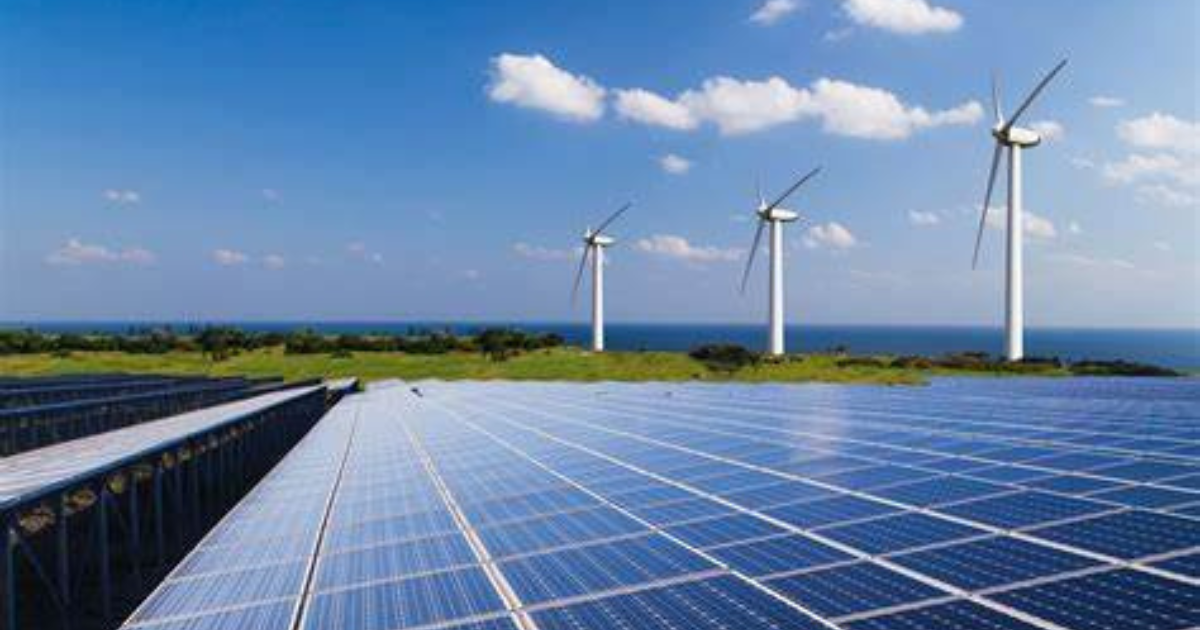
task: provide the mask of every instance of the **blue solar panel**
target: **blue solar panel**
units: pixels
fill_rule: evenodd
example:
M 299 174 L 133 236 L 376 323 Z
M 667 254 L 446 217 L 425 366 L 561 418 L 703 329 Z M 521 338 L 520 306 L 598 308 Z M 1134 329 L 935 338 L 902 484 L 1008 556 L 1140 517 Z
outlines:
M 873 563 L 861 562 L 772 580 L 766 583 L 808 608 L 828 617 L 837 617 L 937 598 L 947 594 L 939 589 Z
M 533 618 L 541 630 L 596 630 L 620 628 L 636 628 L 640 630 L 827 630 L 826 626 L 805 616 L 778 600 L 734 578 L 720 577 L 714 579 L 653 589 L 535 612 Z
M 482 570 L 472 568 L 415 577 L 343 590 L 324 592 L 312 596 L 304 626 L 308 630 L 335 628 L 354 628 L 358 630 L 392 630 L 469 617 L 504 610 L 504 605 Z
M 735 570 L 754 576 L 761 576 L 794 571 L 828 565 L 853 559 L 850 554 L 820 542 L 798 535 L 785 535 L 755 541 L 718 547 L 710 550 L 712 555 Z
M 1063 580 L 1000 593 L 994 596 L 1000 601 L 1017 609 L 1067 627 L 1083 630 L 1108 630 L 1116 628 L 1134 628 L 1150 630 L 1178 630 L 1200 626 L 1200 588 L 1134 570 L 1117 570 Z
M 908 553 L 891 557 L 893 562 L 953 586 L 972 591 L 1056 575 L 1098 565 L 1095 560 L 1049 547 L 1009 537 L 991 537 L 983 539 Z
M 1195 624 L 1200 523 L 1196 490 L 1200 385 L 1192 382 L 1058 381 L 949 379 L 926 388 L 812 387 L 680 384 L 422 383 L 420 399 L 403 387 L 374 391 L 345 400 L 181 564 L 128 623 L 139 630 L 198 630 L 234 628 L 512 630 L 521 624 L 546 629 L 830 628 L 816 619 L 853 630 L 1177 629 Z
M 1181 517 L 1140 510 L 1133 510 L 1116 514 L 1098 517 L 1077 522 L 1035 530 L 1032 534 L 1040 538 L 1123 559 L 1132 559 L 1200 546 L 1200 521 Z
M 847 624 L 848 630 L 1040 630 L 1040 627 L 970 601 L 954 601 L 946 603 L 930 605 L 877 616 Z
M 918 513 L 905 513 L 893 516 L 887 516 L 871 520 L 819 530 L 821 535 L 871 554 L 882 554 L 981 535 L 986 532 L 979 529 L 944 519 Z
M 1093 501 L 1035 491 L 1025 491 L 1016 493 L 955 504 L 944 508 L 946 513 L 1005 529 L 1013 529 L 1068 519 L 1111 510 L 1111 506 Z

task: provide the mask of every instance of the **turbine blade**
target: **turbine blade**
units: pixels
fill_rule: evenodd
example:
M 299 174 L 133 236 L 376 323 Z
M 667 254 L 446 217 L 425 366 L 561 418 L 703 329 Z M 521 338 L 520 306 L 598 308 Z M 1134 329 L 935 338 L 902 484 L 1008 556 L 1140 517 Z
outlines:
M 763 194 L 761 184 L 761 180 L 756 179 L 756 192 L 759 203 L 759 207 L 766 207 L 766 201 Z
M 992 91 L 992 106 L 996 125 L 1000 125 L 1004 122 L 1002 108 L 999 93 L 999 79 L 998 72 L 993 72 L 992 77 L 991 89 Z
M 740 293 L 744 294 L 747 283 L 760 242 L 765 222 L 760 219 L 756 230 L 751 249 L 748 253 L 748 258 L 740 286 Z
M 984 199 L 977 234 L 972 261 L 972 269 L 976 269 L 983 234 L 986 226 L 986 221 L 990 205 L 990 200 L 993 190 L 1000 159 L 1004 147 L 1001 143 L 997 142 L 994 150 Z
M 593 233 L 598 234 L 602 232 L 606 227 L 612 223 L 627 210 L 632 206 L 632 202 L 628 202 L 611 215 L 603 222 L 600 225 Z
M 781 203 L 801 186 L 820 172 L 822 167 L 816 167 L 806 175 L 800 179 L 775 200 L 773 203 L 768 206 L 764 212 L 768 212 L 778 207 Z
M 1005 130 L 1011 128 L 1053 78 L 1056 76 L 1067 63 L 1068 59 L 1063 59 L 1040 81 L 1004 126 Z
M 585 248 L 583 252 L 575 279 L 572 292 L 572 304 L 576 303 L 578 292 L 591 250 L 591 245 L 585 245 Z

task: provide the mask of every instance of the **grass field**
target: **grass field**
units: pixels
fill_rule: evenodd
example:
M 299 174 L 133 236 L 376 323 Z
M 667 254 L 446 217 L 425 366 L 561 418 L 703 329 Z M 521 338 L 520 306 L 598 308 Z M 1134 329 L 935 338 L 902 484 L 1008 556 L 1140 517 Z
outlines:
M 588 381 L 671 381 L 694 380 L 768 382 L 820 382 L 912 384 L 924 383 L 928 373 L 918 370 L 868 365 L 839 365 L 836 357 L 821 355 L 793 357 L 781 362 L 765 362 L 732 372 L 714 371 L 683 353 L 653 352 L 611 352 L 597 355 L 570 347 L 531 352 L 503 361 L 495 361 L 475 353 L 453 353 L 437 355 L 417 355 L 397 353 L 358 353 L 342 359 L 328 354 L 289 355 L 278 349 L 243 353 L 222 361 L 213 361 L 199 353 L 138 354 L 77 352 L 65 357 L 46 354 L 0 356 L 0 375 L 39 375 L 90 372 L 130 372 L 217 375 L 278 376 L 292 379 L 356 376 L 368 381 L 386 378 L 416 379 L 488 379 Z

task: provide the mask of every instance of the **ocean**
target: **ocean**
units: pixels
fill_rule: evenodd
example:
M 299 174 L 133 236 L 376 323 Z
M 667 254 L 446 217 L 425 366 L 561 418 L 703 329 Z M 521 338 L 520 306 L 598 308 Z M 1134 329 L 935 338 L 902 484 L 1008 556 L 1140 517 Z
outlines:
M 1200 329 L 1154 329 L 1044 328 L 1026 330 L 1026 351 L 1029 356 L 1057 356 L 1064 359 L 1130 360 L 1175 368 L 1200 369 Z M 934 355 L 965 351 L 1002 352 L 1003 331 L 999 328 L 959 326 L 860 326 L 809 325 L 787 327 L 785 335 L 789 351 L 821 351 L 843 346 L 853 353 L 876 353 Z M 616 350 L 687 350 L 703 343 L 734 343 L 755 349 L 765 345 L 765 326 L 752 324 L 661 324 L 609 323 L 606 328 L 607 347 Z M 436 321 L 376 322 L 233 321 L 220 323 L 257 331 L 282 331 L 308 328 L 325 333 L 404 333 L 412 330 L 445 329 L 464 334 L 491 326 L 510 326 L 529 331 L 557 333 L 574 345 L 587 345 L 591 329 L 586 323 L 522 322 L 480 322 L 460 323 Z M 44 322 L 0 324 L 5 327 L 29 327 L 49 332 L 121 332 L 136 328 L 169 325 L 180 331 L 198 324 L 182 322 Z

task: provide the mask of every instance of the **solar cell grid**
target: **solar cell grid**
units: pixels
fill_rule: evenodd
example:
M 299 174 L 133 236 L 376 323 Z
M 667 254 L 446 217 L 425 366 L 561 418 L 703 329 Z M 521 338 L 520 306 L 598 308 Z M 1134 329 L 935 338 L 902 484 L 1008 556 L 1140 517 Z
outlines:
M 277 592 L 252 580 L 220 597 L 270 620 L 274 607 L 302 598 L 303 628 L 399 629 L 416 625 L 477 630 L 512 629 L 520 616 L 539 628 L 823 628 L 801 608 L 851 630 L 972 628 L 1027 630 L 1050 622 L 1064 628 L 1183 628 L 1197 623 L 1195 568 L 1199 520 L 1164 512 L 1186 512 L 1196 460 L 1186 452 L 1199 437 L 1200 386 L 1147 386 L 1162 395 L 1150 400 L 1122 381 L 1045 384 L 1016 379 L 999 383 L 949 380 L 921 389 L 662 384 L 590 384 L 422 383 L 422 400 L 397 387 L 364 396 L 356 443 L 345 455 L 345 473 L 323 530 L 320 480 L 329 476 L 329 457 L 295 469 L 287 461 L 245 503 L 243 516 L 227 520 L 155 596 L 160 606 L 171 602 L 173 584 L 227 574 L 288 566 L 290 554 L 302 565 L 317 535 L 323 539 L 309 595 Z M 179 628 L 237 627 L 238 615 L 197 600 L 181 616 L 201 624 Z M 269 541 L 222 567 L 222 556 L 253 540 Z M 268 537 L 251 524 L 261 516 L 286 523 Z M 1088 555 L 1136 560 L 1125 569 Z M 653 532 L 637 518 L 660 526 L 683 546 Z M 1004 611 L 1014 609 L 1038 624 L 1029 624 Z M 795 530 L 773 526 L 775 517 Z

